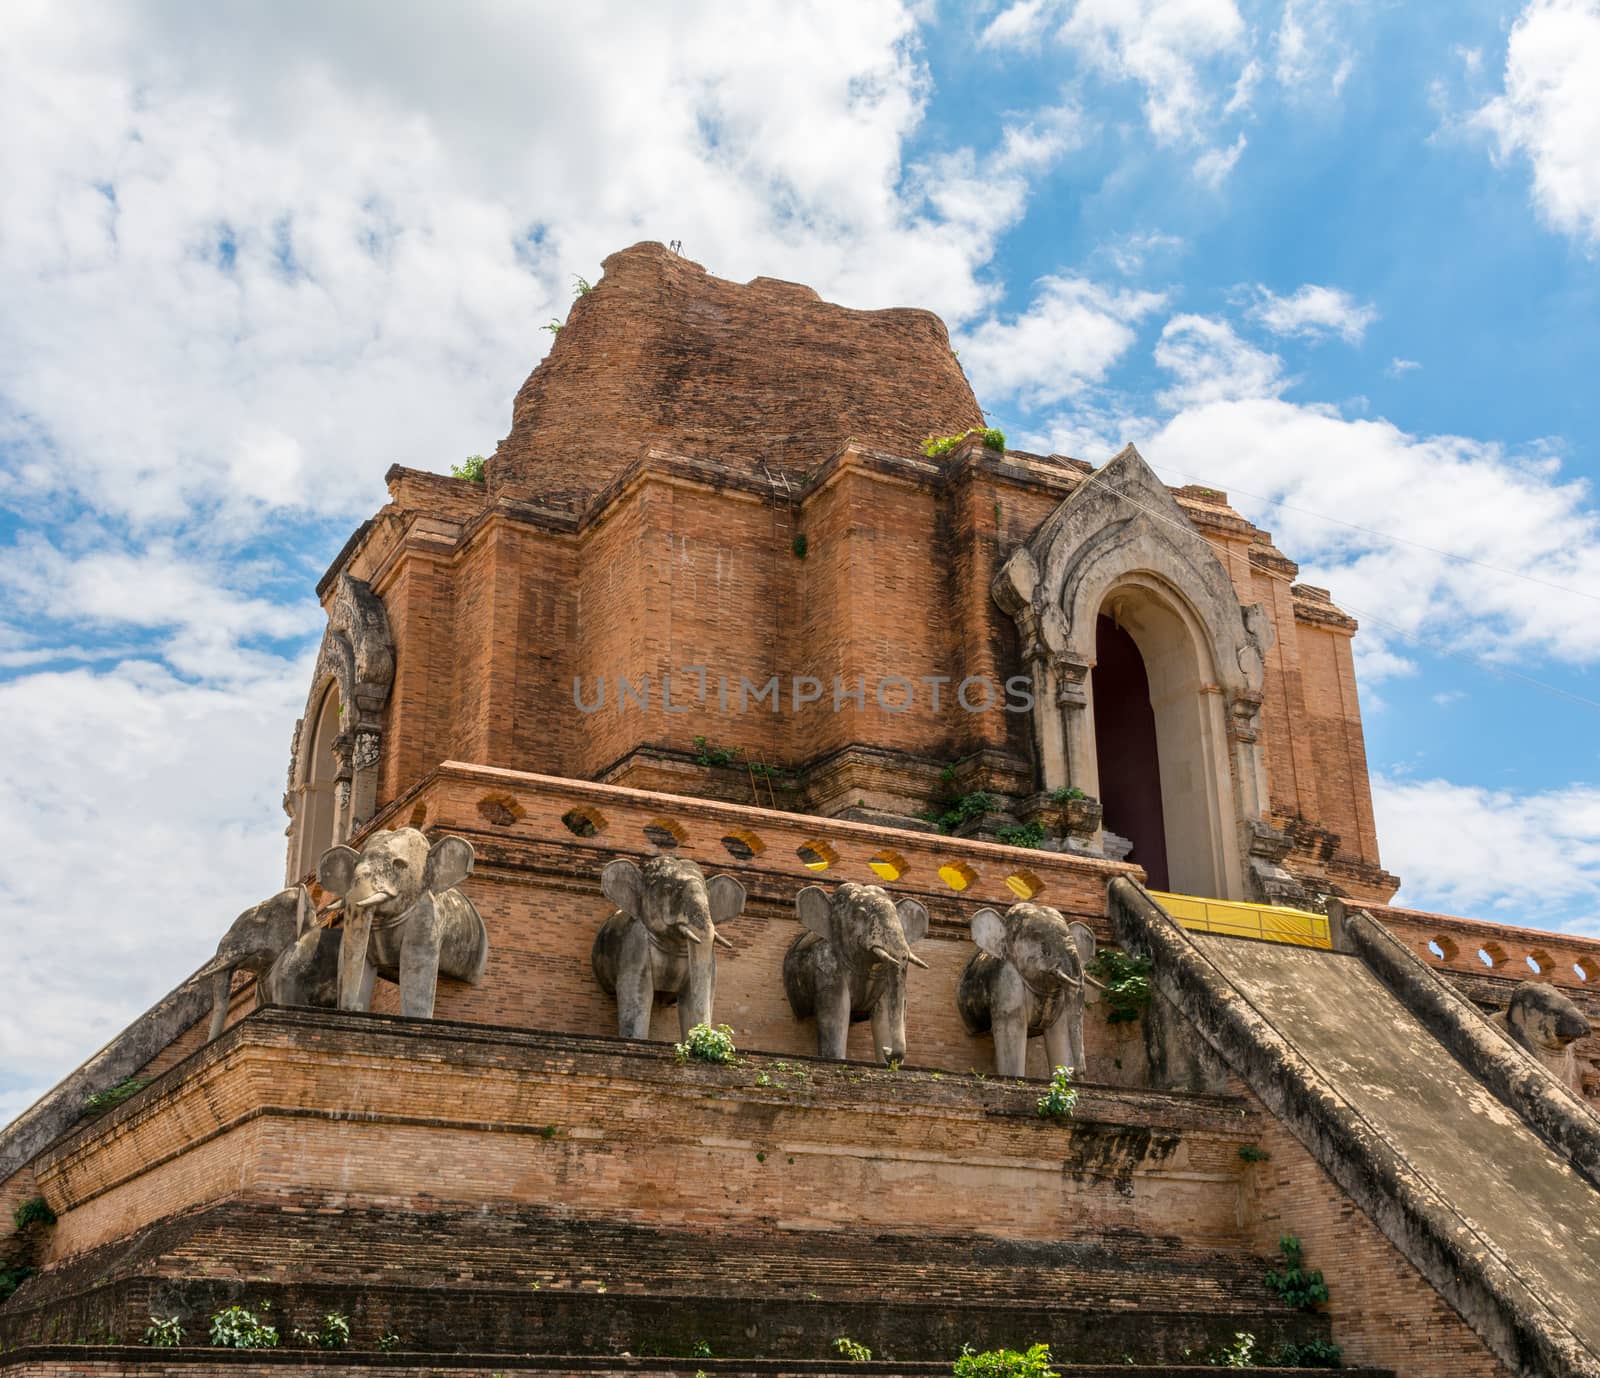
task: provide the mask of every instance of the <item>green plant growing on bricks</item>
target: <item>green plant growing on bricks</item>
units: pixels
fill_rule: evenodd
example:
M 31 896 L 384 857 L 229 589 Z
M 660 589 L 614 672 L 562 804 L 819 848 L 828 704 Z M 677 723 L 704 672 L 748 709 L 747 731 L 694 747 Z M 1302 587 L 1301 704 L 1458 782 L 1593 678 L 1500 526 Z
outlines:
M 1023 848 L 1035 849 L 1040 848 L 1045 840 L 1045 831 L 1036 821 L 1020 825 L 1000 827 L 995 835 L 1000 843 Z
M 328 1313 L 321 1318 L 321 1323 L 316 1330 L 294 1329 L 293 1337 L 302 1347 L 328 1350 L 341 1350 L 349 1344 L 351 1330 L 348 1316 L 336 1311 Z
M 36 1196 L 21 1203 L 14 1211 L 13 1218 L 16 1229 L 20 1231 L 35 1223 L 52 1226 L 56 1223 L 58 1217 L 42 1196 Z
M 1274 1367 L 1336 1369 L 1342 1368 L 1342 1345 L 1318 1337 L 1303 1341 L 1287 1341 L 1274 1348 L 1267 1361 Z
M 1036 1101 L 1036 1112 L 1038 1117 L 1058 1121 L 1063 1121 L 1073 1116 L 1080 1093 L 1071 1084 L 1074 1073 L 1072 1068 L 1058 1065 L 1053 1071 L 1048 1091 Z
M 185 1330 L 178 1316 L 158 1317 L 151 1315 L 149 1319 L 149 1324 L 143 1334 L 143 1343 L 148 1346 L 157 1347 L 180 1347 L 185 1339 Z
M 485 456 L 476 454 L 467 457 L 461 464 L 452 464 L 451 471 L 453 477 L 479 483 L 486 483 Z
M 1249 1331 L 1235 1332 L 1232 1342 L 1206 1356 L 1206 1361 L 1209 1365 L 1233 1368 L 1249 1368 L 1254 1366 L 1254 1353 L 1257 1343 L 1255 1335 Z
M 1329 1292 L 1320 1271 L 1303 1269 L 1303 1250 L 1298 1237 L 1287 1235 L 1281 1238 L 1279 1247 L 1285 1263 L 1284 1270 L 1270 1269 L 1266 1275 L 1266 1285 L 1278 1298 L 1287 1304 L 1303 1310 L 1311 1310 L 1329 1300 Z
M 715 1027 L 705 1024 L 699 1024 L 692 1027 L 686 1036 L 685 1041 L 675 1044 L 676 1061 L 686 1063 L 692 1060 L 721 1065 L 734 1063 L 736 1051 L 730 1026 L 724 1024 Z
M 839 1336 L 833 1342 L 833 1349 L 846 1360 L 852 1362 L 870 1362 L 873 1356 L 873 1351 L 867 1346 L 844 1336 Z
M 85 1115 L 100 1115 L 118 1106 L 150 1084 L 150 1079 L 132 1076 L 121 1079 L 105 1090 L 91 1094 L 84 1101 L 83 1110 Z
M 243 1349 L 276 1348 L 280 1340 L 277 1329 L 261 1320 L 255 1313 L 242 1306 L 235 1305 L 223 1309 L 211 1318 L 210 1334 L 211 1344 L 220 1347 Z
M 947 436 L 929 436 L 923 441 L 922 448 L 924 455 L 931 458 L 940 457 L 949 453 L 970 437 L 977 436 L 986 448 L 1004 453 L 1005 447 L 1005 434 L 996 428 L 973 428 L 961 433 Z
M 1053 803 L 1059 804 L 1086 799 L 1088 797 L 1084 790 L 1077 786 L 1060 786 L 1050 791 L 1049 798 Z
M 697 764 L 708 767 L 724 767 L 736 765 L 741 753 L 738 747 L 725 747 L 711 743 L 706 737 L 699 735 L 692 738 L 696 753 L 695 758 Z
M 1001 1349 L 979 1352 L 973 1351 L 969 1345 L 963 1345 L 961 1354 L 955 1361 L 953 1371 L 956 1378 L 1060 1378 L 1059 1373 L 1051 1367 L 1051 1353 L 1047 1344 L 1035 1343 L 1024 1351 Z
M 1152 992 L 1149 980 L 1152 964 L 1148 957 L 1128 954 L 1118 949 L 1101 948 L 1089 966 L 1089 974 L 1102 985 L 1107 1023 L 1114 1024 L 1137 1021 L 1150 1003 Z

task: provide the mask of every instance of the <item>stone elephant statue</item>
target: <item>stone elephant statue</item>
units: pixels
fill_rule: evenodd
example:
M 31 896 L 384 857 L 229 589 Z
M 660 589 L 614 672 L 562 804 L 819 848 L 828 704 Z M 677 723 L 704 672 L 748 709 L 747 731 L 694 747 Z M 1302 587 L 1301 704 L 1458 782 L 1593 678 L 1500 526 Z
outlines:
M 639 865 L 628 859 L 614 859 L 601 870 L 601 888 L 616 909 L 600 927 L 591 951 L 591 966 L 601 987 L 616 999 L 619 1037 L 648 1039 L 654 1002 L 677 1003 L 682 1035 L 698 1024 L 712 1024 L 716 974 L 715 945 L 731 946 L 716 929 L 741 914 L 747 895 L 743 886 L 727 874 L 707 879 L 696 862 L 662 855 Z
M 797 936 L 786 951 L 783 964 L 784 989 L 796 1018 L 816 1017 L 820 1057 L 843 1060 L 846 1056 L 849 1024 L 871 1018 L 875 1047 L 885 1062 L 900 1063 L 906 1054 L 905 1022 L 908 966 L 927 967 L 910 949 L 927 934 L 928 912 L 916 899 L 893 901 L 882 887 L 845 882 L 830 895 L 820 886 L 806 886 L 796 897 L 796 913 L 807 931 Z
M 371 833 L 361 851 L 339 845 L 323 853 L 317 871 L 320 884 L 346 901 L 339 958 L 339 1008 L 350 1010 L 369 1009 L 375 976 L 399 983 L 402 1014 L 409 1017 L 431 1018 L 440 973 L 475 985 L 482 977 L 488 961 L 487 931 L 475 906 L 456 887 L 473 871 L 474 851 L 466 840 L 448 835 L 430 846 L 422 831 L 408 827 Z
M 1012 905 L 1003 916 L 991 907 L 978 910 L 969 922 L 973 939 L 980 949 L 967 963 L 958 986 L 958 1006 L 967 1030 L 975 1035 L 992 1030 L 997 1073 L 1015 1078 L 1025 1075 L 1028 1037 L 1043 1035 L 1050 1067 L 1068 1065 L 1081 1074 L 1084 1070 L 1083 1021 L 1085 1002 L 1098 999 L 1097 985 L 1085 971 L 1095 952 L 1094 932 L 1081 922 L 1068 922 L 1056 908 L 1025 902 Z
M 218 1037 L 226 1023 L 234 971 L 241 968 L 256 975 L 259 1004 L 336 1007 L 340 932 L 317 926 L 309 893 L 298 884 L 241 912 L 219 943 L 216 956 L 204 971 L 211 976 L 212 1013 L 208 1038 Z
M 1591 1032 L 1591 1022 L 1574 1003 L 1556 987 L 1543 982 L 1523 981 L 1514 988 L 1507 1008 L 1490 1019 L 1573 1091 L 1582 1092 L 1581 1076 L 1573 1043 Z

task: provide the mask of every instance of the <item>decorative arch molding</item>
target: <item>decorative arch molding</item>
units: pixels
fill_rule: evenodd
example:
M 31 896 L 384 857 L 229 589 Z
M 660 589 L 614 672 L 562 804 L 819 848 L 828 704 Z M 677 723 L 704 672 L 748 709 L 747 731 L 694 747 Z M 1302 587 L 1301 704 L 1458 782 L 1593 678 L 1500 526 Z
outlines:
M 1276 903 L 1304 901 L 1304 891 L 1279 864 L 1290 844 L 1267 820 L 1267 784 L 1259 740 L 1265 656 L 1273 643 L 1273 626 L 1264 606 L 1241 604 L 1226 568 L 1137 450 L 1131 444 L 1081 484 L 1004 563 L 991 584 L 991 595 L 1016 623 L 1033 691 L 1033 730 L 1038 784 L 1043 791 L 1075 786 L 1093 799 L 1099 795 L 1092 685 L 1099 615 L 1124 603 L 1156 610 L 1192 642 L 1198 695 L 1193 730 L 1213 788 L 1207 808 L 1214 817 L 1214 886 L 1224 898 L 1257 898 Z M 1103 854 L 1104 836 L 1097 820 L 1079 839 L 1086 848 Z
M 331 744 L 333 763 L 333 819 L 331 844 L 344 841 L 374 814 L 376 804 L 377 778 L 383 730 L 381 716 L 391 690 L 394 672 L 394 650 L 384 605 L 367 583 L 342 572 L 336 580 L 304 714 L 294 726 L 284 808 L 289 817 L 287 878 L 291 884 L 314 870 L 321 847 L 309 829 L 311 795 L 330 784 L 318 777 L 318 726 L 330 694 L 336 695 L 338 725 Z

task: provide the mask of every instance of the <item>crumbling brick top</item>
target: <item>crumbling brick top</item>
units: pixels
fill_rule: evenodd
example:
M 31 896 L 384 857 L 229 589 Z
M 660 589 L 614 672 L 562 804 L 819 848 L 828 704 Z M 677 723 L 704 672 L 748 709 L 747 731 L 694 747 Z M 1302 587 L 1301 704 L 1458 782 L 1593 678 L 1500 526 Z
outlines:
M 983 426 L 983 417 L 938 316 L 920 309 L 855 310 L 822 301 L 809 287 L 762 277 L 743 285 L 720 279 L 656 243 L 641 243 L 607 257 L 602 279 L 576 302 L 547 357 L 531 374 L 515 398 L 512 427 L 490 462 L 490 486 L 508 485 L 547 497 L 586 497 L 598 491 L 650 447 L 781 472 L 791 479 L 826 459 L 850 438 L 894 453 L 915 454 L 923 438 Z

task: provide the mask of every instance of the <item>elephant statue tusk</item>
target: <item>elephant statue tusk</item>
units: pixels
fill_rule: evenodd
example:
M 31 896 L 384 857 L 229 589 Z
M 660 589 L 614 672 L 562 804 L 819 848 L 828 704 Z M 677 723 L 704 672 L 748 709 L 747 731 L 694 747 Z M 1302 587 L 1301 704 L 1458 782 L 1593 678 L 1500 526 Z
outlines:
M 733 950 L 734 946 L 731 942 L 714 931 L 713 936 L 714 943 L 718 944 L 728 949 Z
M 1082 981 L 1074 977 L 1064 969 L 1059 967 L 1052 970 L 1050 974 L 1061 983 L 1076 988 L 1082 986 Z
M 913 953 L 908 951 L 906 955 L 906 961 L 920 968 L 925 970 L 929 969 L 928 964 Z
M 904 964 L 896 958 L 884 947 L 880 945 L 875 945 L 869 949 L 878 960 L 896 967 Z
M 676 924 L 672 925 L 673 929 L 681 934 L 684 938 L 693 943 L 698 944 L 703 940 L 696 934 L 686 922 L 681 922 Z
M 1084 980 L 1097 989 L 1103 991 L 1110 989 L 1106 984 L 1098 980 L 1086 972 L 1084 976 Z
M 359 901 L 355 901 L 352 907 L 359 909 L 369 908 L 382 903 L 393 898 L 391 894 L 384 892 L 378 892 Z

